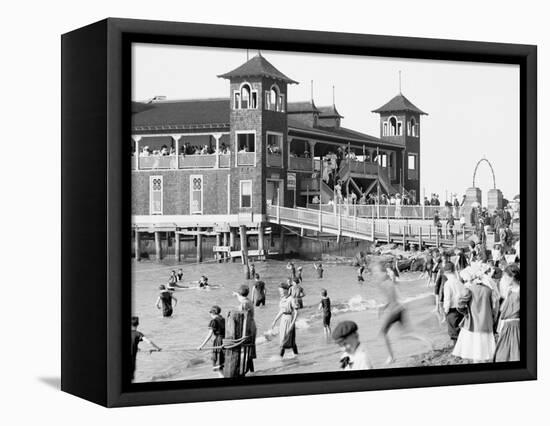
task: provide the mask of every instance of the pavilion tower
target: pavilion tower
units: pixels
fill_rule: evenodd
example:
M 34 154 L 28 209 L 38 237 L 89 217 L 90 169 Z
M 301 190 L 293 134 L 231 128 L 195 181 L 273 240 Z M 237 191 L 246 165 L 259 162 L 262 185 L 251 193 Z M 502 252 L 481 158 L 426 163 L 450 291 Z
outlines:
M 218 77 L 228 79 L 230 84 L 230 121 L 231 181 L 230 185 L 231 199 L 230 213 L 252 212 L 258 214 L 265 214 L 265 202 L 285 205 L 286 173 L 283 173 L 287 143 L 287 84 L 298 83 L 279 71 L 259 53 L 237 68 Z
M 380 135 L 381 139 L 397 144 L 403 147 L 404 149 L 396 153 L 394 158 L 389 159 L 390 166 L 395 168 L 395 179 L 391 182 L 398 185 L 402 184 L 405 190 L 418 202 L 420 201 L 420 121 L 421 115 L 427 115 L 404 96 L 400 91 L 397 95 L 388 102 L 379 108 L 371 111 L 380 115 Z

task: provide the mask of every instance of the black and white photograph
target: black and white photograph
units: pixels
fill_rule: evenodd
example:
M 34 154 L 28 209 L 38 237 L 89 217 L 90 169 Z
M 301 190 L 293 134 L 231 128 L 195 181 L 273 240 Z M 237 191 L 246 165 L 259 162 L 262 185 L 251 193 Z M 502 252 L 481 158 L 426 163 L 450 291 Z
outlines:
M 126 143 L 131 172 L 131 289 L 131 358 L 127 360 L 134 383 L 339 372 L 520 361 L 520 65 L 490 63 L 159 44 L 135 43 L 131 46 L 131 140 Z

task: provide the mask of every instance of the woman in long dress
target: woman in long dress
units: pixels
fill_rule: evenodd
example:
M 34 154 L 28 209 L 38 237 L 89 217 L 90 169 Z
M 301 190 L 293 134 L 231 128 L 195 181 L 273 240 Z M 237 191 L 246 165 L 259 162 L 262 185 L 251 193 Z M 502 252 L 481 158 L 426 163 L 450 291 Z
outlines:
M 285 283 L 281 283 L 279 286 L 279 292 L 281 299 L 279 303 L 279 311 L 274 320 L 273 321 L 271 328 L 275 328 L 277 322 L 280 318 L 279 328 L 280 350 L 280 357 L 283 357 L 286 349 L 291 349 L 296 356 L 298 353 L 296 342 L 296 335 L 295 324 L 297 317 L 297 311 L 294 299 L 289 294 L 289 286 Z
M 476 273 L 474 274 L 467 269 L 461 272 L 461 277 L 467 281 L 465 295 L 459 299 L 459 311 L 465 315 L 459 334 L 457 341 L 452 354 L 455 356 L 475 362 L 486 362 L 492 360 L 495 352 L 494 324 L 498 314 L 498 294 L 492 287 L 488 281 L 489 278 Z
M 249 293 L 249 287 L 246 285 L 242 285 L 237 292 L 232 293 L 238 298 L 238 305 L 237 309 L 241 312 L 243 312 L 248 319 L 249 325 L 248 329 L 251 335 L 246 339 L 244 343 L 247 344 L 246 349 L 248 352 L 246 355 L 246 364 L 244 373 L 249 372 L 254 372 L 254 365 L 253 361 L 256 357 L 256 344 L 255 346 L 257 329 L 254 317 L 254 305 L 248 297 Z
M 501 309 L 501 315 L 498 330 L 498 341 L 496 345 L 494 360 L 495 362 L 520 361 L 520 271 L 519 266 L 515 264 L 510 264 L 505 270 L 502 279 L 509 282 L 507 295 Z

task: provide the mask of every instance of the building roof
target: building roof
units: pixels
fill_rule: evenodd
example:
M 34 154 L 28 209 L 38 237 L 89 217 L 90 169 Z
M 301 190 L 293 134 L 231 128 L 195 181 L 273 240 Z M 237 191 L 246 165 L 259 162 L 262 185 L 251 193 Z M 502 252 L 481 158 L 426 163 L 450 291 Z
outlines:
M 429 115 L 417 107 L 411 102 L 401 93 L 398 94 L 388 102 L 379 108 L 371 111 L 375 113 L 394 112 L 403 111 L 408 111 L 417 113 L 421 115 Z
M 282 81 L 289 84 L 297 84 L 299 83 L 291 79 L 278 70 L 260 54 L 258 54 L 243 64 L 231 71 L 217 76 L 220 78 L 225 78 L 227 79 L 239 77 L 257 77 L 255 76 L 267 77 Z
M 320 112 L 320 118 L 344 118 L 337 110 L 334 104 L 330 106 L 322 106 L 318 108 Z
M 310 133 L 315 139 L 315 136 L 324 136 L 330 138 L 338 138 L 344 143 L 348 141 L 363 143 L 372 143 L 380 145 L 404 148 L 404 145 L 388 141 L 360 132 L 346 128 L 341 127 L 339 128 L 313 127 L 302 121 L 289 116 L 287 120 L 289 131 L 297 131 L 301 133 Z
M 150 102 L 152 103 L 132 102 L 132 108 L 133 112 L 132 121 L 132 128 L 143 128 L 157 126 L 179 126 L 183 127 L 196 125 L 215 124 L 220 124 L 229 125 L 230 109 L 230 102 L 228 98 L 212 98 L 210 99 L 197 99 L 170 101 Z
M 319 113 L 321 112 L 315 105 L 313 100 L 308 101 L 292 102 L 287 102 L 287 113 L 291 114 L 312 113 Z

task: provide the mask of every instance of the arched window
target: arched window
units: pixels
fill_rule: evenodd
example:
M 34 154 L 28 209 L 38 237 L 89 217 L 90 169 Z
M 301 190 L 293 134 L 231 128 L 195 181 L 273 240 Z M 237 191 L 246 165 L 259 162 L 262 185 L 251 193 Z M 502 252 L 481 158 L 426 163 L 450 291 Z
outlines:
M 391 117 L 389 120 L 389 134 L 390 136 L 394 136 L 397 135 L 397 121 L 395 117 Z
M 415 136 L 417 136 L 417 132 L 416 121 L 414 117 L 412 117 L 410 121 L 410 135 Z
M 279 99 L 277 87 L 273 86 L 270 91 L 270 101 L 271 109 L 275 111 L 279 110 L 278 105 L 278 99 Z
M 250 105 L 250 99 L 251 93 L 250 86 L 246 84 L 241 87 L 241 108 L 244 109 L 248 109 Z

